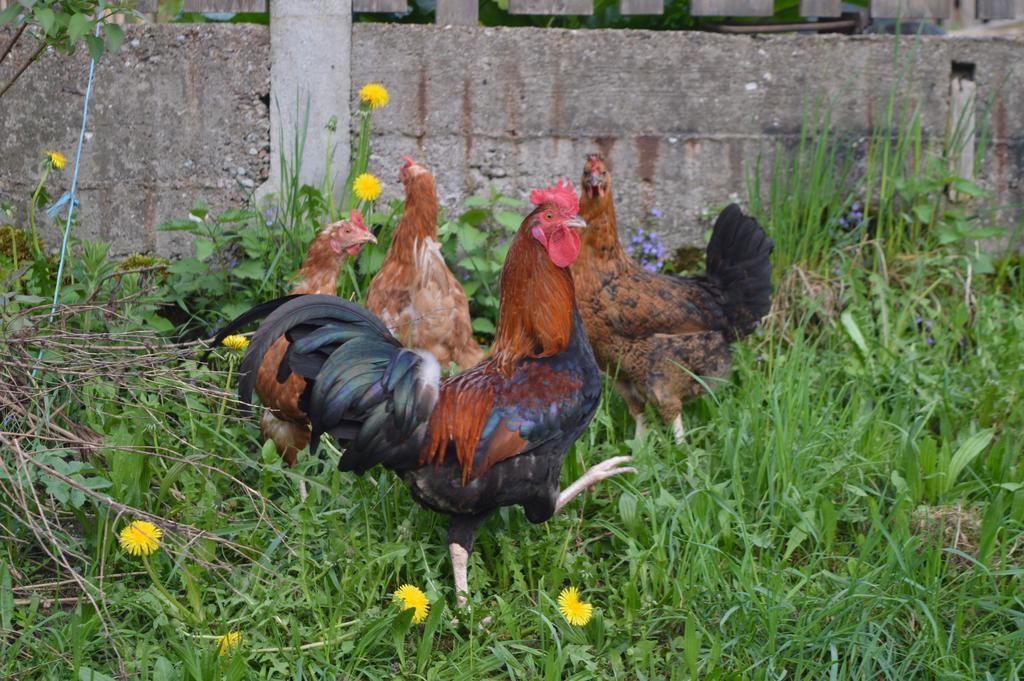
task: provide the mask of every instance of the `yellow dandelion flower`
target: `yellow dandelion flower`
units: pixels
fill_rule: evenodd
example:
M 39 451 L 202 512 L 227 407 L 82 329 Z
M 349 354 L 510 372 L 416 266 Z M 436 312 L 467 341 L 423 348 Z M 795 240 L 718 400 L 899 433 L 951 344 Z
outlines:
M 119 536 L 119 542 L 123 550 L 133 556 L 143 555 L 147 556 L 155 552 L 160 546 L 162 535 L 162 530 L 154 524 L 147 521 L 138 520 L 132 522 L 122 530 Z
M 229 631 L 228 633 L 222 636 L 217 639 L 217 645 L 221 656 L 228 654 L 232 648 L 237 646 L 240 644 L 242 636 L 240 632 L 236 631 Z
M 243 350 L 247 348 L 249 344 L 249 340 L 245 336 L 239 335 L 229 335 L 222 340 L 222 344 L 226 347 L 233 350 Z
M 380 181 L 373 175 L 369 173 L 363 173 L 356 177 L 353 183 L 353 192 L 360 201 L 375 201 L 380 195 L 382 190 Z
M 410 584 L 404 584 L 397 589 L 393 596 L 394 603 L 404 610 L 413 609 L 415 610 L 412 620 L 413 623 L 421 623 L 426 619 L 429 613 L 429 601 L 423 591 L 416 587 Z
M 369 83 L 360 88 L 359 96 L 361 101 L 369 105 L 371 109 L 381 108 L 387 105 L 389 98 L 389 94 L 386 88 L 382 84 L 376 83 Z
M 67 162 L 65 156 L 59 152 L 54 150 L 46 152 L 47 159 L 54 169 L 61 170 L 65 167 Z
M 591 618 L 593 609 L 591 604 L 581 601 L 579 597 L 579 591 L 577 587 L 567 587 L 560 592 L 557 600 L 560 611 L 569 624 L 576 626 L 583 626 L 587 624 Z

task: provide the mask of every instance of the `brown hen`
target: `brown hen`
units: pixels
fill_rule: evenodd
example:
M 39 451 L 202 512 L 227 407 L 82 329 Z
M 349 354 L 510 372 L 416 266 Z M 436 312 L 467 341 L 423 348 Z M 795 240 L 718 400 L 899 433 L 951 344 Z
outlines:
M 264 439 L 273 440 L 279 453 L 288 466 L 295 466 L 298 452 L 309 444 L 310 432 L 308 417 L 298 403 L 307 382 L 302 377 L 291 373 L 283 383 L 277 380 L 278 369 L 289 345 L 288 339 L 280 337 L 263 357 L 257 372 L 256 391 L 265 408 L 259 425 Z M 349 219 L 326 225 L 311 243 L 299 272 L 299 280 L 289 293 L 336 295 L 338 274 L 347 257 L 357 255 L 364 243 L 376 243 L 376 239 L 366 227 L 358 211 L 352 211 Z M 215 344 L 259 317 L 245 314 L 224 328 L 215 339 Z M 300 494 L 305 497 L 305 487 L 300 483 Z
M 682 405 L 702 392 L 700 377 L 726 377 L 731 366 L 730 342 L 750 334 L 770 308 L 772 239 L 734 204 L 726 208 L 717 219 L 707 249 L 707 275 L 689 279 L 648 272 L 627 254 L 619 242 L 609 169 L 600 154 L 588 155 L 583 171 L 580 213 L 589 226 L 582 234 L 583 246 L 579 257 L 572 267 L 580 313 L 600 367 L 614 378 L 615 389 L 621 394 L 636 421 L 638 437 L 644 430 L 643 409 L 649 401 L 666 423 L 671 422 L 677 443 L 683 438 Z
M 434 178 L 424 167 L 405 157 L 399 175 L 406 192 L 406 203 L 403 216 L 397 226 L 385 260 L 369 286 L 365 307 L 381 319 L 405 347 L 428 350 L 445 369 L 453 361 L 462 371 L 478 363 L 484 353 L 473 337 L 467 298 L 462 287 L 447 267 L 441 253 L 437 233 L 438 206 Z

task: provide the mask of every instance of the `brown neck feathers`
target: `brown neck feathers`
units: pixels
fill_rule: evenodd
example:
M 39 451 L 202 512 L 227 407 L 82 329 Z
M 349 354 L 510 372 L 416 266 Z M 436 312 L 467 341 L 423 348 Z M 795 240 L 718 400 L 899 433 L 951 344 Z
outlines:
M 437 223 L 438 209 L 434 179 L 427 170 L 420 173 L 409 179 L 406 185 L 406 204 L 403 216 L 396 228 L 387 257 L 405 263 L 412 263 L 415 256 L 415 246 L 418 241 L 429 237 L 437 241 Z
M 619 241 L 614 204 L 613 203 L 611 186 L 610 185 L 603 196 L 592 196 L 584 191 L 580 201 L 580 215 L 586 221 L 588 226 L 582 235 L 582 247 L 581 258 L 592 256 L 607 258 L 627 257 Z
M 515 236 L 509 250 L 501 278 L 500 307 L 496 333 L 491 352 L 491 360 L 499 371 L 507 375 L 512 372 L 516 363 L 526 357 L 551 356 L 564 350 L 568 345 L 572 330 L 575 291 L 571 274 L 567 269 L 558 267 L 551 261 L 543 247 L 524 226 Z

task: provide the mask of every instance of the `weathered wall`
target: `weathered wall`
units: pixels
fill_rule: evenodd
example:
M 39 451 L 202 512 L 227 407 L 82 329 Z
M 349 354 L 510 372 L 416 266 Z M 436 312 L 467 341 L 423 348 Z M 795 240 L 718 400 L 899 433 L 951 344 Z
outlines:
M 663 210 L 663 235 L 670 246 L 703 242 L 699 212 L 727 201 L 731 193 L 745 199 L 745 174 L 760 153 L 770 154 L 778 142 L 796 138 L 806 106 L 818 96 L 837 97 L 833 128 L 865 136 L 884 111 L 886 97 L 898 76 L 891 37 L 756 37 L 645 31 L 433 28 L 379 24 L 356 24 L 353 36 L 353 84 L 379 79 L 389 86 L 394 103 L 375 118 L 377 170 L 396 181 L 398 156 L 410 153 L 424 159 L 437 172 L 442 200 L 448 205 L 493 183 L 502 191 L 523 197 L 528 189 L 565 175 L 578 185 L 585 152 L 600 150 L 612 161 L 621 228 L 638 222 L 653 206 Z M 909 75 L 910 93 L 922 101 L 924 132 L 941 136 L 946 128 L 952 61 L 975 63 L 979 98 L 988 99 L 1002 83 L 993 116 L 993 147 L 983 172 L 997 204 L 1018 204 L 1012 214 L 1019 218 L 1024 197 L 1024 41 L 931 38 L 919 42 Z
M 750 37 L 692 33 L 460 28 L 355 23 L 352 36 L 352 98 L 364 82 L 382 81 L 392 94 L 389 106 L 375 114 L 372 170 L 383 179 L 388 196 L 398 195 L 398 157 L 411 153 L 436 171 L 442 202 L 450 206 L 492 184 L 517 197 L 560 176 L 577 182 L 585 152 L 601 150 L 612 160 L 621 223 L 635 223 L 653 206 L 663 210 L 662 233 L 669 246 L 701 242 L 700 211 L 745 193 L 745 173 L 757 157 L 798 134 L 805 106 L 820 94 L 837 98 L 834 128 L 865 136 L 883 111 L 885 99 L 897 76 L 891 37 Z M 131 27 L 125 49 L 99 66 L 81 177 L 81 234 L 114 239 L 119 252 L 151 248 L 168 255 L 185 246 L 153 228 L 163 220 L 182 216 L 197 198 L 218 209 L 235 203 L 267 174 L 269 41 L 265 26 Z M 947 123 L 951 62 L 974 62 L 979 95 L 984 99 L 1000 91 L 992 115 L 992 145 L 982 181 L 994 191 L 993 203 L 1013 206 L 1006 215 L 1021 216 L 1024 189 L 1024 40 L 937 39 L 920 41 L 909 78 L 911 93 L 922 101 L 925 132 L 941 136 Z M 80 55 L 69 63 L 50 55 L 0 101 L 0 195 L 23 197 L 30 191 L 42 149 L 57 148 L 71 156 L 79 123 L 87 61 Z
M 162 221 L 183 217 L 197 200 L 204 200 L 216 211 L 235 205 L 267 176 L 269 147 L 269 44 L 267 28 L 259 26 L 167 25 L 130 28 L 121 52 L 103 58 L 97 66 L 79 180 L 80 224 L 75 234 L 113 241 L 115 252 L 150 251 L 173 255 L 188 250 L 182 236 L 154 230 Z M 25 204 L 35 185 L 44 149 L 57 149 L 69 158 L 69 166 L 49 185 L 54 199 L 70 186 L 72 161 L 80 127 L 88 60 L 81 52 L 72 59 L 50 54 L 32 67 L 0 101 L 0 198 Z M 23 52 L 0 67 L 0 82 L 6 83 Z M 40 223 L 50 244 L 57 240 L 57 228 L 43 216 Z M 7 36 L 0 36 L 0 45 L 6 44 Z

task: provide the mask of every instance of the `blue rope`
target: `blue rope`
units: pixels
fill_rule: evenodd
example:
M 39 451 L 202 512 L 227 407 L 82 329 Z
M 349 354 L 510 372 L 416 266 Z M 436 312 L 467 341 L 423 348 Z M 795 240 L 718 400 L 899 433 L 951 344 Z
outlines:
M 85 92 L 82 119 L 70 189 L 58 202 L 58 205 L 66 201 L 68 208 L 67 217 L 62 241 L 54 294 L 48 321 L 52 323 L 56 313 L 61 287 L 63 271 L 65 265 L 71 224 L 74 211 L 79 202 L 75 199 L 80 163 L 88 117 L 89 103 L 94 79 L 96 60 L 91 58 L 87 83 Z M 97 22 L 94 35 L 98 37 L 101 23 Z M 40 348 L 37 358 L 37 363 L 41 360 L 44 349 Z M 37 365 L 31 373 L 33 380 L 39 370 Z
M 76 153 L 71 185 L 69 192 L 68 211 L 62 242 L 55 289 L 49 320 L 51 323 L 55 315 L 61 284 L 63 270 L 66 259 L 67 247 L 74 210 L 78 202 L 75 198 L 81 157 L 88 117 L 89 103 L 94 79 L 96 60 L 91 58 L 85 95 L 80 132 Z M 100 24 L 96 23 L 95 36 L 99 35 Z

